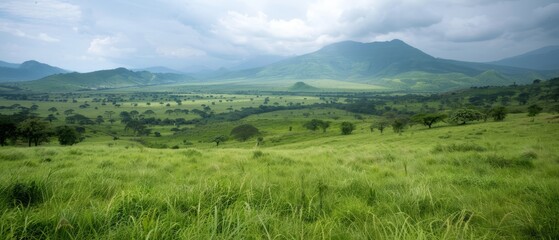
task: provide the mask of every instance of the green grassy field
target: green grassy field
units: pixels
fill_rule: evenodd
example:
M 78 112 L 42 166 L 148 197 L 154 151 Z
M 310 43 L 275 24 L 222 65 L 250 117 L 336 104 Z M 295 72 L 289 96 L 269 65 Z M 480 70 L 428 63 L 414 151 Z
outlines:
M 34 148 L 6 147 L 0 148 L 0 238 L 5 239 L 139 239 L 262 239 L 521 239 L 525 238 L 554 239 L 559 238 L 559 141 L 556 137 L 559 127 L 557 119 L 553 115 L 543 114 L 533 119 L 522 114 L 512 114 L 503 122 L 474 123 L 463 126 L 438 125 L 432 129 L 416 126 L 399 135 L 387 130 L 383 134 L 358 129 L 350 136 L 341 136 L 335 123 L 325 134 L 297 129 L 279 145 L 267 140 L 261 147 L 255 147 L 254 142 L 238 143 L 228 142 L 218 147 L 209 143 L 186 149 L 151 149 L 130 141 L 86 141 L 71 147 L 63 147 L 52 144 Z M 264 131 L 280 134 L 287 125 L 273 123 L 259 126 Z M 14 199 L 28 199 L 26 194 L 35 197 L 27 206 L 14 204 Z M 246 121 L 265 119 L 275 113 L 269 113 Z

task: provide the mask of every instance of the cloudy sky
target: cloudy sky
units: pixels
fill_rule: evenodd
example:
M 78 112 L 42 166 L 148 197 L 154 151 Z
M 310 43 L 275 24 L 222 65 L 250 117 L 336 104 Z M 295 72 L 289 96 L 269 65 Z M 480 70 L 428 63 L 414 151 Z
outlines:
M 555 0 L 287 0 L 278 1 L 258 0 L 123 0 L 99 1 L 76 0 L 0 0 L 0 60 L 17 63 L 32 59 L 76 71 L 89 71 L 123 66 L 131 68 L 154 66 L 165 66 L 181 70 L 229 67 L 258 56 L 267 55 L 293 56 L 315 51 L 328 44 L 345 40 L 366 42 L 391 40 L 397 38 L 436 57 L 470 61 L 491 61 L 516 55 L 548 45 L 559 45 L 559 2 Z

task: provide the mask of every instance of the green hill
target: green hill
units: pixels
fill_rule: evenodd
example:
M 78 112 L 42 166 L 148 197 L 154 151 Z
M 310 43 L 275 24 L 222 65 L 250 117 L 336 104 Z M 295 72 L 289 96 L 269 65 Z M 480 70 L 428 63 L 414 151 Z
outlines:
M 289 88 L 290 91 L 294 91 L 305 92 L 314 91 L 318 90 L 318 88 L 311 86 L 303 82 L 297 82 Z
M 13 82 L 34 80 L 48 76 L 54 74 L 62 73 L 66 73 L 67 71 L 60 68 L 55 67 L 32 60 L 31 61 L 27 61 L 21 64 L 16 64 L 4 62 L 0 61 L 0 82 Z
M 57 92 L 64 91 L 91 90 L 117 88 L 140 86 L 156 85 L 180 82 L 193 79 L 190 76 L 168 73 L 153 73 L 145 71 L 136 72 L 123 68 L 117 68 L 117 69 L 97 71 L 88 73 L 78 73 L 76 72 L 64 74 L 56 74 L 38 80 L 22 83 L 19 86 L 23 89 L 35 91 L 52 91 Z
M 541 48 L 524 54 L 504 59 L 494 62 L 494 64 L 524 68 L 544 70 L 559 70 L 559 46 L 550 46 Z
M 382 84 L 392 88 L 412 90 L 432 90 L 443 91 L 458 88 L 480 85 L 508 85 L 514 82 L 521 83 L 529 83 L 535 78 L 546 78 L 553 75 L 546 72 L 490 64 L 466 62 L 436 58 L 425 53 L 411 46 L 400 40 L 394 40 L 386 42 L 361 43 L 349 41 L 337 43 L 327 46 L 315 52 L 291 58 L 265 67 L 227 73 L 215 79 L 252 79 L 260 81 L 267 80 L 282 80 L 329 79 L 376 84 Z

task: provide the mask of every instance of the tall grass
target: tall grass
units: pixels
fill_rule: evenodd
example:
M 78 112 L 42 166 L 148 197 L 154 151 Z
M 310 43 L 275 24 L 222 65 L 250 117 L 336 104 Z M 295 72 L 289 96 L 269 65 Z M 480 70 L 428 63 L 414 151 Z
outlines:
M 474 141 L 469 138 L 476 126 L 452 127 L 451 138 L 443 139 L 436 137 L 449 132 L 444 128 L 422 130 L 410 129 L 401 136 L 393 133 L 376 134 L 356 133 L 348 136 L 328 135 L 275 146 L 216 148 L 156 149 L 120 142 L 112 146 L 103 143 L 69 147 L 0 148 L 0 171 L 0 239 L 303 239 L 555 239 L 559 237 L 559 188 L 558 141 L 555 135 L 558 126 L 545 124 L 520 126 L 527 119 L 519 117 L 492 125 L 482 138 Z M 508 133 L 491 130 L 515 127 L 516 131 Z

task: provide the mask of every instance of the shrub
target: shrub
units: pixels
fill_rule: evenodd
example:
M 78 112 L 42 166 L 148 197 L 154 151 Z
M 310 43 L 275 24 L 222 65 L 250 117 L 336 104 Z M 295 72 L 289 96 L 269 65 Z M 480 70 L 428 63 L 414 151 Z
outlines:
M 480 120 L 483 118 L 483 114 L 480 112 L 476 110 L 472 109 L 459 109 L 450 116 L 449 119 L 452 122 L 462 125 L 466 124 L 467 122 Z
M 8 202 L 14 205 L 22 205 L 27 207 L 30 206 L 44 202 L 43 201 L 43 192 L 44 186 L 40 184 L 35 181 L 24 183 L 26 182 L 17 182 L 6 188 L 6 198 Z
M 353 123 L 349 122 L 342 122 L 340 128 L 342 135 L 347 135 L 351 134 L 354 129 L 355 131 L 355 125 Z

